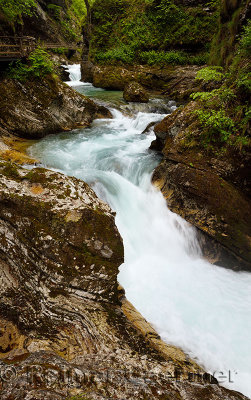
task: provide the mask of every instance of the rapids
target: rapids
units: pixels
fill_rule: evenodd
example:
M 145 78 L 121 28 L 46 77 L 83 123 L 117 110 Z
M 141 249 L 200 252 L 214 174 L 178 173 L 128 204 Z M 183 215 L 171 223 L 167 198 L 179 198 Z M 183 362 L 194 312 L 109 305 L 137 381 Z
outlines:
M 180 347 L 217 378 L 222 385 L 251 396 L 251 362 L 250 358 L 251 340 L 251 274 L 242 272 L 238 273 L 210 264 L 202 258 L 194 229 L 180 217 L 169 210 L 163 197 L 151 184 L 151 173 L 160 160 L 160 156 L 148 148 L 154 137 L 153 130 L 148 134 L 140 134 L 150 122 L 160 120 L 175 109 L 174 102 L 152 99 L 148 105 L 124 104 L 121 92 L 113 92 L 95 88 L 90 84 L 80 82 L 80 69 L 77 65 L 69 67 L 72 85 L 77 90 L 109 106 L 113 115 L 113 119 L 96 120 L 90 128 L 77 130 L 47 137 L 32 146 L 29 151 L 32 156 L 41 160 L 44 165 L 82 179 L 91 185 L 99 197 L 109 203 L 112 209 L 116 211 L 116 223 L 124 241 L 125 253 L 125 262 L 120 268 L 119 281 L 125 289 L 127 297 L 147 320 L 151 322 L 165 341 Z

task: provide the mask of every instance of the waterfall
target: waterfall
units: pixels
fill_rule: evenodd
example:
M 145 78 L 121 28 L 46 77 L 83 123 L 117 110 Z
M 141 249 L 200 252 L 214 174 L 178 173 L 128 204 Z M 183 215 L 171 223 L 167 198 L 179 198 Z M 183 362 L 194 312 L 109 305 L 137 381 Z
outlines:
M 158 105 L 154 113 L 149 112 L 149 106 L 136 107 L 134 115 L 126 116 L 116 109 L 112 109 L 113 119 L 96 120 L 90 128 L 77 130 L 70 134 L 64 133 L 47 137 L 32 146 L 29 151 L 32 156 L 43 161 L 44 165 L 78 177 L 89 183 L 100 197 L 107 202 L 116 212 L 116 223 L 123 238 L 125 250 L 125 262 L 120 268 L 119 281 L 125 288 L 127 297 L 147 320 L 151 322 L 163 339 L 167 342 L 180 347 L 217 378 L 222 385 L 242 392 L 247 395 L 251 395 L 251 378 L 250 357 L 247 350 L 251 348 L 251 274 L 244 272 L 236 272 L 213 265 L 202 259 L 194 228 L 180 217 L 169 210 L 161 193 L 151 185 L 151 173 L 160 160 L 160 155 L 148 150 L 154 135 L 152 131 L 148 134 L 140 134 L 150 122 L 163 118 L 163 106 L 166 113 L 172 111 L 174 106 L 173 102 Z M 109 92 L 101 93 L 99 89 L 92 88 L 92 96 L 110 96 Z M 75 77 L 79 78 L 76 66 L 70 66 L 76 73 Z
M 81 68 L 80 64 L 74 64 L 70 65 L 63 65 L 69 73 L 70 77 L 70 81 L 66 82 L 69 86 L 82 86 L 89 85 L 89 83 L 87 83 L 81 82 Z

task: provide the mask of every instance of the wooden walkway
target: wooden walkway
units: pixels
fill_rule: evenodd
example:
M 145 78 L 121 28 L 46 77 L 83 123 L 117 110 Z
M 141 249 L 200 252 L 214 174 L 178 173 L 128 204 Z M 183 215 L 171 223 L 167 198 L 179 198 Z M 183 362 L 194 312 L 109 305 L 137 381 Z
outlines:
M 16 61 L 17 60 L 29 56 L 29 54 L 39 46 L 45 49 L 67 48 L 69 50 L 76 50 L 82 47 L 75 44 L 65 46 L 61 44 L 48 43 L 44 43 L 40 44 L 37 42 L 35 38 L 26 36 L 21 37 L 11 36 L 0 36 L 0 62 Z
M 31 37 L 26 37 L 4 36 L 0 36 L 0 61 L 14 61 L 27 56 L 37 47 L 35 38 Z

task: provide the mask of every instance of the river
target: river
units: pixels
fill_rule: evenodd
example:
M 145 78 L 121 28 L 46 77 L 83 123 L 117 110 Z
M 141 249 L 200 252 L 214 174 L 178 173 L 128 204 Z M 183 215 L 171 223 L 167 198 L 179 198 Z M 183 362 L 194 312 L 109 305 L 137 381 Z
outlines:
M 160 120 L 175 109 L 174 102 L 152 98 L 149 104 L 124 104 L 121 93 L 94 88 L 91 84 L 81 83 L 79 66 L 70 66 L 71 80 L 70 85 L 80 92 L 110 107 L 114 119 L 101 119 L 94 121 L 90 128 L 49 136 L 30 147 L 29 151 L 32 156 L 41 160 L 44 165 L 82 179 L 91 185 L 99 197 L 109 203 L 112 209 L 116 211 L 116 223 L 124 241 L 125 253 L 125 263 L 121 265 L 118 279 L 126 291 L 126 296 L 142 314 L 151 323 L 166 342 L 180 347 L 208 371 L 214 375 L 222 385 L 251 396 L 251 362 L 250 358 L 251 340 L 251 274 L 244 272 L 236 272 L 212 265 L 202 258 L 195 231 L 187 222 L 169 210 L 163 197 L 151 184 L 151 173 L 160 160 L 160 156 L 148 148 L 154 137 L 154 133 L 140 134 L 150 122 Z

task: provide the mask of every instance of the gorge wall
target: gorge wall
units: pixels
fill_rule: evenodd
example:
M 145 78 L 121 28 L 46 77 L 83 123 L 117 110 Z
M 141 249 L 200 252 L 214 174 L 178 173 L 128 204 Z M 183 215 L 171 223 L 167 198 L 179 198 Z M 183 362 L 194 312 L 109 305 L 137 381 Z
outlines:
M 0 286 L 1 293 L 0 308 L 1 331 L 0 342 L 0 361 L 1 375 L 0 398 L 4 400 L 53 399 L 62 400 L 81 393 L 80 399 L 136 398 L 169 399 L 206 399 L 244 400 L 245 396 L 218 386 L 215 379 L 204 372 L 179 349 L 164 344 L 156 333 L 126 300 L 122 289 L 117 284 L 118 267 L 123 261 L 123 244 L 114 222 L 114 216 L 109 207 L 97 198 L 93 191 L 83 181 L 43 169 L 26 170 L 13 164 L 0 162 L 0 222 L 0 243 L 1 265 Z
M 218 32 L 213 42 L 211 52 L 211 61 L 223 65 L 225 69 L 216 67 L 208 68 L 197 74 L 201 89 L 195 87 L 192 101 L 172 115 L 167 117 L 155 127 L 156 140 L 151 147 L 162 151 L 164 159 L 160 166 L 154 172 L 153 181 L 162 191 L 170 208 L 181 215 L 205 233 L 201 239 L 201 244 L 205 255 L 216 264 L 235 269 L 251 269 L 250 239 L 250 225 L 251 221 L 250 198 L 250 127 L 249 110 L 250 82 L 250 65 L 248 60 L 250 53 L 248 42 L 250 35 L 250 23 L 248 19 L 250 12 L 250 1 L 232 2 L 233 3 L 222 2 Z M 217 241 L 209 243 L 209 237 Z

